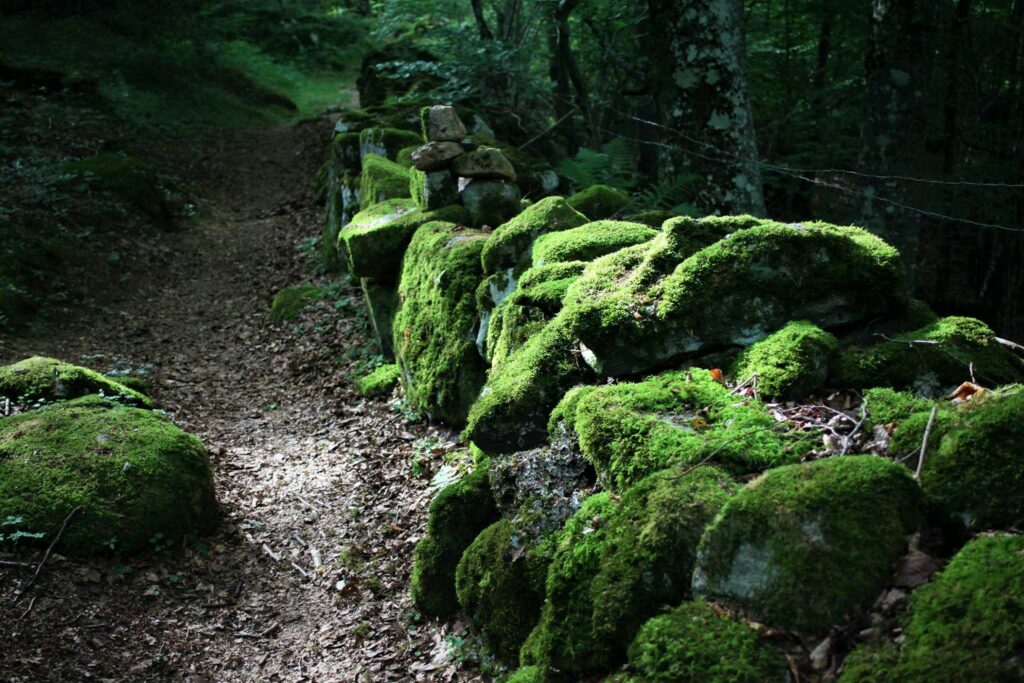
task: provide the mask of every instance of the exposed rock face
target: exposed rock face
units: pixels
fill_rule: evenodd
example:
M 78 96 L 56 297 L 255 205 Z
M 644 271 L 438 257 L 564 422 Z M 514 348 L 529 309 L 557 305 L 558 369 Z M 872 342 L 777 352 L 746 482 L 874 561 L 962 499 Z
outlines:
M 478 227 L 500 225 L 515 215 L 521 209 L 519 189 L 514 184 L 501 180 L 474 180 L 463 186 L 460 192 L 460 197 L 473 226 Z
M 421 171 L 428 172 L 448 167 L 453 159 L 463 154 L 463 148 L 459 143 L 448 141 L 434 141 L 421 146 L 412 153 L 412 162 L 414 167 Z
M 447 141 L 458 142 L 464 139 L 467 134 L 466 128 L 453 107 L 441 105 L 437 105 L 423 109 L 421 116 L 424 138 L 429 142 L 440 142 Z
M 443 169 L 425 173 L 414 168 L 410 172 L 410 190 L 412 197 L 421 209 L 428 210 L 437 209 L 454 204 L 458 201 L 458 192 L 456 180 L 448 170 Z

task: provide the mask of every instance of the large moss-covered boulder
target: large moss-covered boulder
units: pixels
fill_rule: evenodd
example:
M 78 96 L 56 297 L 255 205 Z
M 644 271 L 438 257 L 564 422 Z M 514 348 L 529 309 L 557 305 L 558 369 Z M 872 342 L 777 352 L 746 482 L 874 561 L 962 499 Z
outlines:
M 408 130 L 375 127 L 362 130 L 359 136 L 359 151 L 361 159 L 364 160 L 373 155 L 396 161 L 400 150 L 409 147 L 417 147 L 422 144 L 420 136 Z
M 90 369 L 51 358 L 37 356 L 0 368 L 0 396 L 5 397 L 16 403 L 31 404 L 41 401 L 48 402 L 71 399 L 94 394 L 98 394 L 134 405 L 148 407 L 152 404 L 149 398 L 117 381 Z
M 340 233 L 339 244 L 346 255 L 350 271 L 358 277 L 370 277 L 382 283 L 394 283 L 400 270 L 403 255 L 417 229 L 423 224 L 433 221 L 464 222 L 465 214 L 461 207 L 454 205 L 431 211 L 421 211 L 412 199 L 393 199 L 375 205 L 356 214 L 351 221 Z
M 610 218 L 625 208 L 629 203 L 629 197 L 627 193 L 603 184 L 595 184 L 570 196 L 567 200 L 570 206 L 594 221 Z
M 61 553 L 86 555 L 109 551 L 135 553 L 150 547 L 152 538 L 179 542 L 183 536 L 209 533 L 216 525 L 218 514 L 209 464 L 202 442 L 181 430 L 164 416 L 92 395 L 0 419 L 0 519 L 20 518 L 23 531 L 46 533 L 51 539 L 71 512 L 78 508 L 60 540 Z
M 643 626 L 628 651 L 631 674 L 624 678 L 624 683 L 772 683 L 786 680 L 787 662 L 781 651 L 763 641 L 752 628 L 719 613 L 708 604 L 701 602 L 688 602 L 666 614 L 653 618 Z
M 1024 680 L 1024 536 L 999 534 L 979 537 L 967 544 L 932 582 L 918 589 L 911 597 L 903 632 L 905 637 L 899 649 L 873 644 L 861 645 L 847 661 L 846 669 L 840 679 L 842 683 L 950 683 L 966 680 L 1007 682 Z
M 722 471 L 709 467 L 667 469 L 642 481 L 618 497 L 606 492 L 592 495 L 568 522 L 559 536 L 546 584 L 546 598 L 538 633 L 530 638 L 544 668 L 555 669 L 574 680 L 605 672 L 624 658 L 626 650 L 643 623 L 668 604 L 676 604 L 690 595 L 690 582 L 699 536 L 734 490 L 729 478 Z
M 480 463 L 472 473 L 441 490 L 432 501 L 427 526 L 427 533 L 418 543 L 415 550 L 411 581 L 412 596 L 418 609 L 428 617 L 447 618 L 459 609 L 455 586 L 456 568 L 464 552 L 483 529 L 496 521 L 498 514 L 490 489 L 486 464 Z
M 925 460 L 921 469 L 921 484 L 925 494 L 968 528 L 974 530 L 1008 527 L 1024 520 L 1024 460 L 1021 456 L 1021 445 L 1024 441 L 1024 388 L 1014 386 L 977 396 L 952 409 L 941 406 L 930 431 Z M 890 451 L 899 458 L 915 456 L 921 446 L 931 413 L 930 407 L 903 419 L 894 432 L 890 444 Z
M 541 235 L 536 241 L 533 247 L 532 259 L 535 266 L 558 262 L 575 261 L 589 261 L 628 246 L 645 243 L 659 233 L 655 230 L 642 224 L 619 221 L 604 220 L 590 223 L 572 229 Z
M 542 234 L 571 229 L 588 223 L 586 217 L 568 205 L 565 199 L 560 197 L 547 197 L 528 207 L 513 219 L 497 227 L 492 233 L 482 255 L 484 271 L 490 275 L 506 269 L 519 269 L 527 267 L 530 263 L 534 241 Z
M 363 160 L 359 186 L 360 208 L 364 210 L 376 204 L 391 199 L 410 198 L 410 171 L 399 164 L 377 155 L 370 155 Z
M 773 399 L 799 400 L 823 386 L 828 376 L 830 362 L 837 346 L 837 342 L 834 336 L 808 321 L 795 321 L 744 350 L 732 366 L 732 375 L 739 381 L 744 381 L 756 375 L 755 385 L 758 395 Z
M 716 380 L 706 370 L 692 368 L 685 371 L 667 372 L 638 383 L 625 383 L 595 388 L 580 398 L 572 418 L 581 449 L 597 471 L 604 487 L 614 490 L 621 490 L 648 474 L 677 463 L 694 464 L 708 459 L 735 473 L 758 471 L 794 460 L 813 445 L 807 438 L 788 431 L 766 412 L 756 399 L 738 397 Z
M 404 258 L 398 293 L 398 308 L 393 325 L 394 350 L 402 369 L 406 396 L 414 408 L 440 418 L 453 425 L 463 425 L 470 407 L 484 384 L 486 368 L 476 349 L 475 340 L 479 323 L 474 296 L 481 277 L 480 254 L 487 235 L 451 223 L 431 222 L 420 227 L 414 236 Z
M 891 335 L 889 340 L 867 346 L 855 345 L 845 350 L 841 355 L 836 372 L 837 383 L 853 387 L 889 386 L 899 388 L 912 388 L 918 393 L 936 395 L 969 379 L 973 376 L 983 383 L 992 386 L 1024 380 L 1024 361 L 997 341 L 994 333 L 986 324 L 974 318 L 945 317 L 913 331 Z
M 572 311 L 574 326 L 586 350 L 584 357 L 598 374 L 616 375 L 640 373 L 684 355 L 725 346 L 748 346 L 795 319 L 805 319 L 826 329 L 855 323 L 901 310 L 907 301 L 898 252 L 865 230 L 815 223 L 788 225 L 761 220 L 685 257 L 672 245 L 698 236 L 705 227 L 720 230 L 725 221 L 691 220 L 666 229 L 664 240 L 652 240 L 647 247 L 628 248 L 597 261 L 569 291 L 565 311 Z
M 906 549 L 908 536 L 918 529 L 921 493 L 906 467 L 880 457 L 847 455 L 773 469 L 751 483 L 729 501 L 701 541 L 694 586 L 696 593 L 744 606 L 756 618 L 770 624 L 808 634 L 822 633 L 877 596 L 888 580 L 894 563 Z

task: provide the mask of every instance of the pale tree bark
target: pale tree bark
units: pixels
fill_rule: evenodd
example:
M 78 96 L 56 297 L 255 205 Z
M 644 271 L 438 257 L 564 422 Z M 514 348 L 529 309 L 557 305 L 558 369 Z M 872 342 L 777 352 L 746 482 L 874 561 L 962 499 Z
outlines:
M 678 133 L 668 132 L 662 137 L 676 149 L 666 149 L 660 168 L 662 175 L 694 173 L 702 177 L 697 202 L 708 213 L 764 215 L 765 210 L 750 99 L 746 46 L 743 28 L 742 0 L 650 0 L 651 26 L 661 34 L 658 43 L 666 48 L 665 58 L 671 65 L 660 88 L 664 126 Z
M 878 175 L 920 175 L 917 168 L 924 150 L 927 122 L 925 95 L 932 71 L 934 30 L 940 3 L 930 0 L 871 0 L 871 38 L 866 56 L 867 98 L 861 164 L 865 170 Z M 878 179 L 867 184 L 864 189 L 861 223 L 900 250 L 909 275 L 913 276 L 919 249 L 920 214 L 902 209 L 890 202 L 906 205 L 910 202 L 905 184 L 895 179 Z

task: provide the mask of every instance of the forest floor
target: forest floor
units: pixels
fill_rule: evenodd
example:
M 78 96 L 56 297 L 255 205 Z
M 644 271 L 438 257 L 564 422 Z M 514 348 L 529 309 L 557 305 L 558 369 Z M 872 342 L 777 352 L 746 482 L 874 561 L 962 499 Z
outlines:
M 0 362 L 9 363 L 30 355 L 48 355 L 102 369 L 117 364 L 153 366 L 152 394 L 174 420 L 203 439 L 210 452 L 224 517 L 218 535 L 134 559 L 81 561 L 61 557 L 59 545 L 35 584 L 25 591 L 40 555 L 26 556 L 27 566 L 0 568 L 0 680 L 372 681 L 457 680 L 473 676 L 460 667 L 461 626 L 443 627 L 421 620 L 407 594 L 413 547 L 423 532 L 430 493 L 425 478 L 411 476 L 413 458 L 438 459 L 454 446 L 454 435 L 410 420 L 398 401 L 366 400 L 355 394 L 343 366 L 374 355 L 358 292 L 351 289 L 339 301 L 324 300 L 284 327 L 269 326 L 266 313 L 275 291 L 311 278 L 297 244 L 320 233 L 323 209 L 314 201 L 311 180 L 321 160 L 332 121 L 325 118 L 300 124 L 224 135 L 192 175 L 208 198 L 199 219 L 185 230 L 165 235 L 164 261 L 105 302 L 104 312 L 0 345 Z

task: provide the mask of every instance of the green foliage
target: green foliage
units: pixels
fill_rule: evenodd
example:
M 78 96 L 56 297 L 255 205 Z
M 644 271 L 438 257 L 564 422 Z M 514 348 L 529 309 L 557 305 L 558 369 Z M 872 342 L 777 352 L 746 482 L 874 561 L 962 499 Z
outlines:
M 595 185 L 607 185 L 627 192 L 635 187 L 637 182 L 635 153 L 630 143 L 624 138 L 614 138 L 596 150 L 584 148 L 579 150 L 573 158 L 560 160 L 556 165 L 556 171 L 569 182 L 574 190 L 579 191 Z M 587 216 L 592 219 L 602 218 L 607 216 Z

